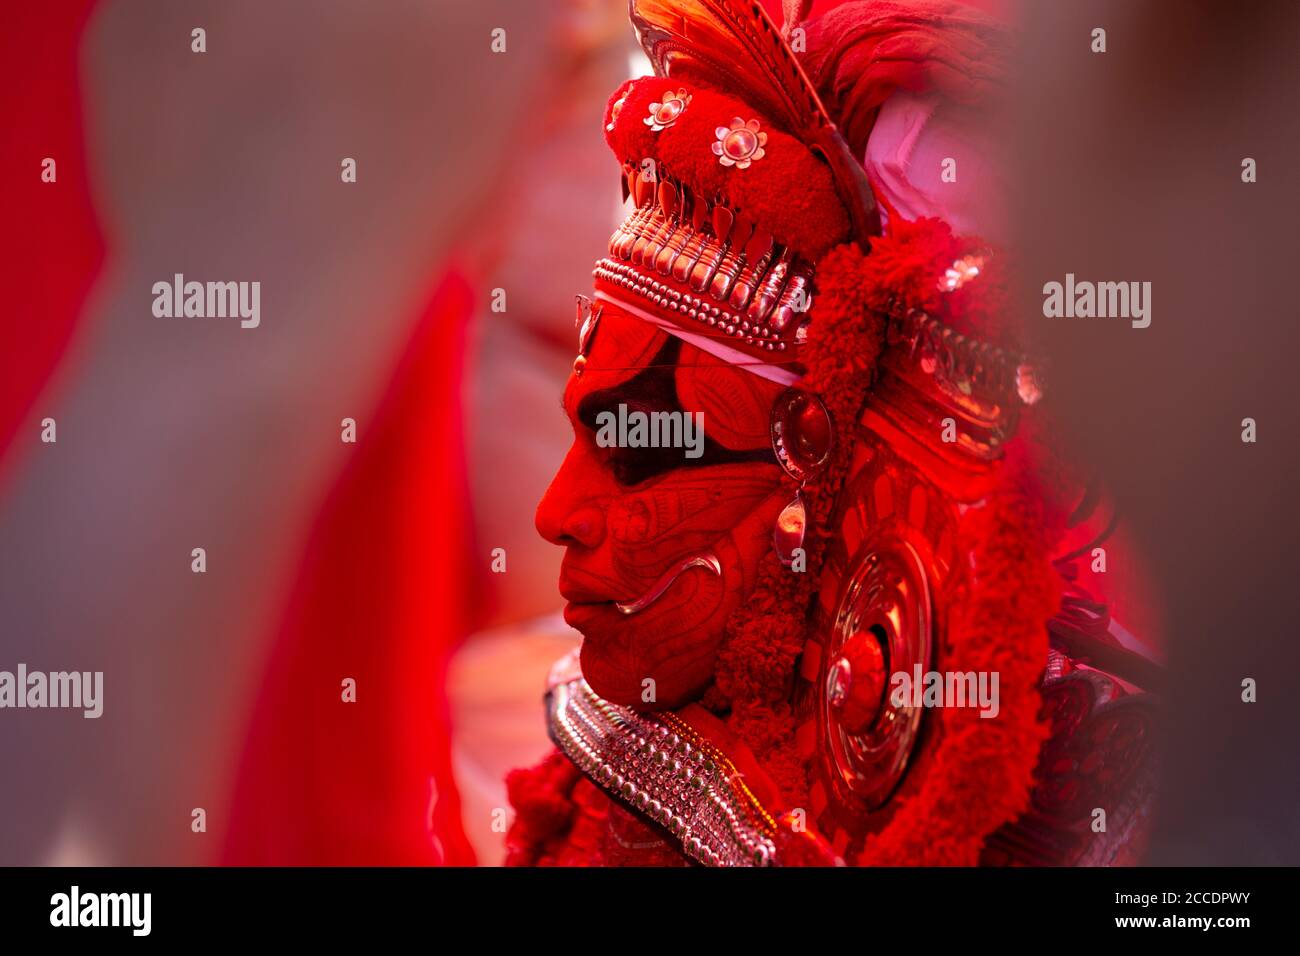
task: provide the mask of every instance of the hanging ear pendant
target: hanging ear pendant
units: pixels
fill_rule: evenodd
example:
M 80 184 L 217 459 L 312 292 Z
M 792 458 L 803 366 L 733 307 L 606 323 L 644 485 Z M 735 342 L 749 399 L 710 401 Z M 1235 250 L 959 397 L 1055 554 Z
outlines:
M 579 341 L 579 352 L 574 361 L 573 368 L 576 375 L 581 376 L 587 362 L 587 355 L 601 312 L 601 307 L 597 305 L 593 307 L 591 300 L 586 295 L 575 295 L 576 307 L 575 327 L 578 331 Z
M 795 550 L 803 547 L 808 523 L 808 508 L 803 492 L 805 484 L 820 474 L 829 460 L 833 444 L 833 429 L 829 413 L 818 396 L 792 387 L 779 396 L 773 407 L 770 430 L 773 450 L 782 468 L 800 484 L 793 500 L 783 508 L 777 519 L 774 531 L 774 542 L 777 554 L 783 565 L 789 567 L 793 564 Z
M 778 516 L 774 529 L 773 537 L 777 555 L 783 566 L 789 567 L 794 563 L 796 550 L 803 547 L 807 525 L 807 510 L 801 487 L 796 493 L 792 501 L 785 506 Z

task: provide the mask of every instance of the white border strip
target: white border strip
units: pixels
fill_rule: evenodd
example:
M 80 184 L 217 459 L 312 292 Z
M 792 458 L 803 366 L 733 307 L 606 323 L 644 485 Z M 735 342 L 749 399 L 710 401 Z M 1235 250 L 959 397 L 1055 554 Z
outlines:
M 795 384 L 801 377 L 794 372 L 778 365 L 752 364 L 740 364 L 756 362 L 754 358 L 747 354 L 727 346 L 714 338 L 693 333 L 685 330 L 668 319 L 644 310 L 597 288 L 594 293 L 594 299 L 605 301 L 668 332 L 678 338 L 728 363 L 776 383 L 788 386 Z

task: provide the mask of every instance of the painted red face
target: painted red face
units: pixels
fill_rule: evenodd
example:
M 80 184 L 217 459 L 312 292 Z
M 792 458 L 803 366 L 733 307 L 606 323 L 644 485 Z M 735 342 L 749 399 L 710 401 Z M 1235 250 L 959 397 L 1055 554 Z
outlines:
M 782 387 L 722 361 L 606 304 L 597 326 L 582 376 L 570 376 L 563 403 L 575 431 L 574 443 L 538 507 L 535 525 L 546 540 L 566 547 L 560 581 L 567 622 L 582 633 L 581 668 L 592 689 L 610 701 L 644 710 L 674 708 L 697 697 L 710 683 L 726 620 L 754 588 L 759 560 L 772 545 L 773 522 L 790 495 L 769 445 L 770 409 Z M 629 411 L 703 413 L 703 438 L 698 457 L 687 457 L 685 448 L 602 447 L 598 439 L 603 413 L 617 414 L 621 404 Z M 699 565 L 673 574 L 686 560 L 711 554 L 717 557 L 721 575 Z M 653 595 L 668 580 L 662 594 L 634 613 L 622 613 L 616 604 L 629 605 Z

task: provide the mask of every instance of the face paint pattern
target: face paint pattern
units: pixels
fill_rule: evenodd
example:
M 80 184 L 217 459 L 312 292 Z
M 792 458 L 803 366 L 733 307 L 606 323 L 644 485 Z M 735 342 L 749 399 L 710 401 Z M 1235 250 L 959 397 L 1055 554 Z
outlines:
M 699 695 L 709 684 L 726 620 L 752 590 L 760 558 L 771 545 L 771 527 L 783 503 L 782 474 L 766 444 L 767 419 L 780 387 L 712 360 L 701 351 L 611 307 L 601 318 L 583 375 L 570 377 L 564 405 L 576 431 L 573 445 L 538 508 L 537 528 L 545 538 L 566 548 L 560 579 L 566 620 L 583 634 L 582 668 L 594 691 L 613 702 L 645 709 L 675 708 Z M 681 449 L 601 448 L 595 441 L 595 415 L 620 403 L 647 411 L 704 411 L 705 452 L 697 459 L 685 459 Z M 618 609 L 646 598 L 667 577 L 662 593 L 630 615 Z M 683 563 L 707 555 L 716 557 L 720 575 L 701 565 L 683 569 Z

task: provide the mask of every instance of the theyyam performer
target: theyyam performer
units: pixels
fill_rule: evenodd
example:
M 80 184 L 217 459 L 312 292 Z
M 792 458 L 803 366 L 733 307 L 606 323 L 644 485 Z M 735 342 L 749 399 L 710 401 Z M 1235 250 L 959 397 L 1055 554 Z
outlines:
M 611 96 L 602 124 L 620 169 L 629 212 L 594 267 L 594 292 L 578 298 L 579 351 L 563 395 L 575 440 L 537 511 L 537 530 L 565 550 L 559 588 L 582 648 L 553 667 L 543 706 L 555 753 L 507 781 L 516 816 L 508 836 L 509 862 L 520 865 L 847 865 L 1104 864 L 1132 862 L 1141 851 L 1152 799 L 1154 696 L 1161 668 L 1109 609 L 1094 556 L 1110 545 L 1115 522 L 1085 469 L 1067 461 L 1052 441 L 1050 373 L 1032 353 L 1009 292 L 1015 249 L 1006 248 L 993 182 L 997 163 L 978 153 L 978 114 L 1000 94 L 1009 40 L 1006 28 L 955 3 L 848 2 L 813 17 L 807 2 L 788 2 L 779 28 L 755 0 L 631 0 L 631 22 L 656 74 L 626 82 Z M 609 421 L 636 415 L 703 425 L 691 451 L 602 436 Z M 981 173 L 968 188 L 944 175 L 948 156 Z

